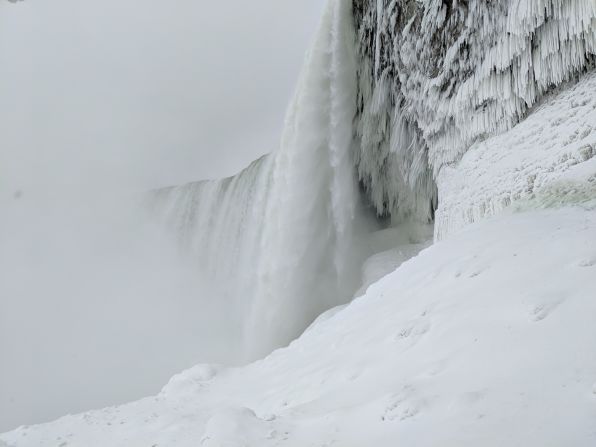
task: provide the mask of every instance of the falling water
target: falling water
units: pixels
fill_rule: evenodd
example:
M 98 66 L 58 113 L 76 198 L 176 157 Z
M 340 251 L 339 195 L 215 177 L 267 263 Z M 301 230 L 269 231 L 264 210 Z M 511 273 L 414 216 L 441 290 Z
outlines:
M 168 227 L 174 230 L 183 249 L 193 255 L 199 267 L 210 274 L 223 289 L 220 298 L 228 301 L 232 313 L 240 312 L 247 358 L 256 358 L 293 339 L 323 310 L 348 301 L 360 284 L 360 268 L 366 254 L 358 238 L 364 222 L 352 160 L 354 140 L 352 126 L 356 102 L 355 36 L 353 30 L 351 2 L 333 0 L 328 3 L 319 31 L 307 56 L 294 98 L 289 108 L 279 150 L 256 161 L 236 176 L 216 181 L 204 181 L 158 191 L 155 200 L 160 214 Z

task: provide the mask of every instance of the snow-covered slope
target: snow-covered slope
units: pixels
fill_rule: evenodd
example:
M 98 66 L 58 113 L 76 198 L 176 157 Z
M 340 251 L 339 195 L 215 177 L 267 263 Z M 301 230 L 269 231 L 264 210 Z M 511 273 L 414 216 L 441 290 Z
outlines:
M 11 446 L 111 447 L 222 446 L 460 446 L 596 446 L 596 217 L 595 208 L 583 207 L 531 211 L 504 215 L 469 227 L 464 231 L 429 248 L 368 289 L 366 294 L 327 318 L 322 318 L 296 342 L 249 366 L 235 370 L 200 365 L 173 378 L 160 395 L 120 407 L 65 417 L 52 424 L 21 428 L 0 437 Z

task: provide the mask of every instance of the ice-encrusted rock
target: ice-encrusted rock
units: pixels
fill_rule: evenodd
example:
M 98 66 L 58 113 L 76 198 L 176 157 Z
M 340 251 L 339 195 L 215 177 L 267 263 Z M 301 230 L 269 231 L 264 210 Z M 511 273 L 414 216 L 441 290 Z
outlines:
M 596 72 L 587 75 L 577 83 L 550 95 L 523 121 L 508 132 L 487 139 L 472 146 L 458 163 L 441 170 L 438 179 L 440 194 L 440 205 L 436 215 L 435 237 L 439 239 L 479 219 L 492 216 L 508 208 L 533 207 L 549 207 L 588 202 L 596 199 L 596 94 Z
M 355 130 L 360 140 L 355 159 L 361 181 L 379 214 L 390 214 L 397 220 L 410 216 L 422 220 L 431 218 L 436 202 L 436 189 L 433 180 L 444 166 L 457 162 L 473 143 L 509 129 L 520 121 L 545 93 L 593 67 L 596 53 L 596 2 L 592 0 L 485 0 L 451 1 L 429 0 L 353 0 L 357 31 L 358 67 L 358 111 Z

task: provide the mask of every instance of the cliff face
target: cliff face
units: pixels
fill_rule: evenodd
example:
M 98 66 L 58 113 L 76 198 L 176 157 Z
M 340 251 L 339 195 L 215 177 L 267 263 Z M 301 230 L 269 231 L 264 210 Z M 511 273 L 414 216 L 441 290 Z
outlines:
M 509 129 L 522 119 L 530 108 L 548 91 L 593 67 L 596 53 L 596 1 L 588 0 L 352 0 L 357 39 L 358 75 L 358 105 L 354 128 L 359 141 L 355 158 L 360 180 L 379 214 L 388 214 L 397 219 L 408 216 L 423 219 L 431 219 L 438 200 L 434 181 L 442 167 L 457 162 L 473 143 Z

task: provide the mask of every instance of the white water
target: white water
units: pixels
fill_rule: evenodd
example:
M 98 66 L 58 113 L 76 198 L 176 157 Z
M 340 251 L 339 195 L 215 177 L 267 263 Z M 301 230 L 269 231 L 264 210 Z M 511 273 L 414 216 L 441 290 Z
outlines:
M 237 176 L 219 181 L 206 181 L 159 191 L 157 201 L 159 213 L 178 236 L 183 248 L 194 255 L 199 268 L 206 270 L 222 287 L 221 298 L 229 301 L 230 317 L 242 325 L 247 358 L 256 358 L 292 340 L 322 311 L 349 300 L 360 283 L 360 269 L 367 251 L 359 239 L 364 222 L 352 160 L 353 140 L 352 121 L 355 114 L 356 90 L 353 22 L 350 2 L 331 0 L 326 8 L 319 31 L 307 56 L 296 92 L 288 111 L 279 150 L 255 162 Z

